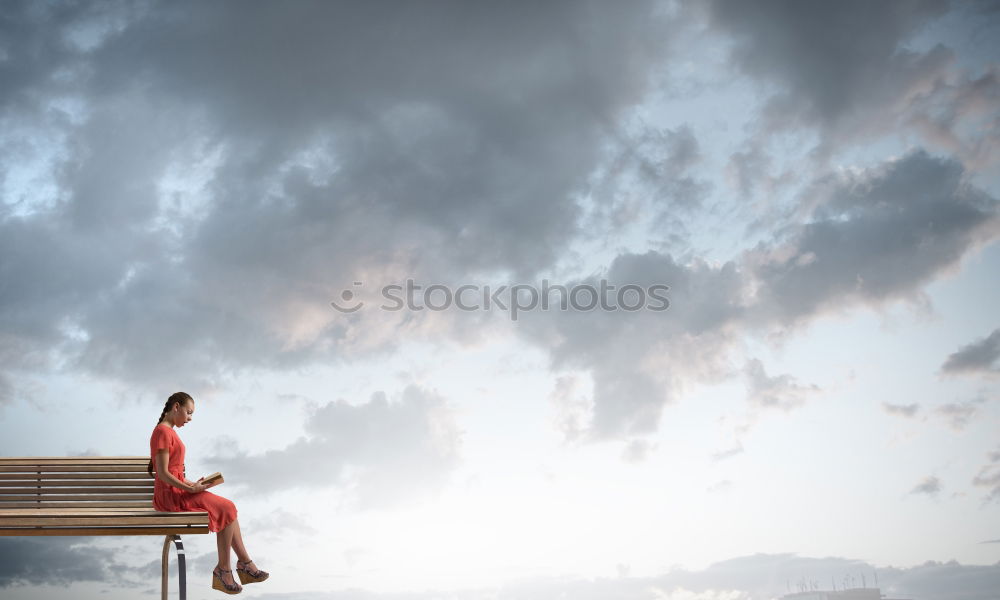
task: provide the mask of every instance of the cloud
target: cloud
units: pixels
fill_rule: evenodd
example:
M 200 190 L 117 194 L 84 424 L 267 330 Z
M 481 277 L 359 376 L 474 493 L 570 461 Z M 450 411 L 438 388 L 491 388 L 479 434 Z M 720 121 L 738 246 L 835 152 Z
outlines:
M 717 562 L 701 570 L 676 569 L 654 576 L 632 577 L 620 569 L 617 578 L 535 578 L 506 583 L 496 587 L 454 590 L 448 596 L 480 600 L 500 597 L 518 600 L 544 600 L 550 598 L 645 600 L 682 599 L 742 600 L 752 598 L 781 596 L 801 583 L 815 582 L 823 590 L 831 580 L 839 587 L 847 585 L 862 586 L 862 576 L 869 587 L 877 585 L 890 597 L 922 597 L 943 600 L 990 600 L 1000 579 L 1000 565 L 963 565 L 954 561 L 943 563 L 931 561 L 910 567 L 875 567 L 863 561 L 837 557 L 814 558 L 785 553 L 743 556 Z M 4 558 L 0 572 L 0 588 L 27 584 L 66 585 L 75 582 L 98 581 L 111 582 L 127 575 L 129 586 L 135 585 L 131 578 L 148 578 L 159 573 L 159 561 L 153 561 L 141 567 L 126 567 L 114 562 L 114 550 L 75 546 L 62 539 L 38 538 L 0 538 L 0 555 Z M 316 600 L 346 600 L 350 598 L 368 598 L 372 600 L 426 600 L 443 597 L 440 591 L 380 593 L 357 588 L 322 592 L 265 592 L 262 598 L 274 600 L 294 597 Z M 189 558 L 189 572 L 211 569 L 216 556 L 211 552 Z
M 766 129 L 785 130 L 814 126 L 820 128 L 828 139 L 845 138 L 888 128 L 900 106 L 942 77 L 952 58 L 952 52 L 940 45 L 921 53 L 905 47 L 907 40 L 925 24 L 945 12 L 948 4 L 936 0 L 898 4 L 852 2 L 820 5 L 773 1 L 745 4 L 719 1 L 711 4 L 710 21 L 716 29 L 732 36 L 731 60 L 745 75 L 770 85 L 775 91 L 768 99 L 762 112 Z
M 718 451 L 712 454 L 712 459 L 716 461 L 724 460 L 730 458 L 740 455 L 744 452 L 744 448 L 741 442 L 737 441 L 733 446 L 724 450 Z M 743 432 L 747 431 L 744 427 Z
M 946 374 L 961 374 L 996 373 L 1000 372 L 1000 367 L 996 364 L 1000 356 L 1000 329 L 996 329 L 987 336 L 963 346 L 958 350 L 950 354 L 942 366 L 941 371 Z
M 579 440 L 586 430 L 586 421 L 592 410 L 592 405 L 584 389 L 579 377 L 566 375 L 556 377 L 555 386 L 549 397 L 551 402 L 555 409 L 554 424 L 555 429 L 561 433 L 564 440 L 572 442 Z
M 935 496 L 939 494 L 942 488 L 940 480 L 935 476 L 927 476 L 910 490 L 909 494 L 913 495 L 918 494 L 924 494 L 930 496 Z
M 224 472 L 233 474 L 233 481 L 255 481 L 255 491 L 267 493 L 289 488 L 318 489 L 340 484 L 350 487 L 360 508 L 390 506 L 423 495 L 432 494 L 446 483 L 460 461 L 461 433 L 446 400 L 434 392 L 410 384 L 391 402 L 384 392 L 376 392 L 365 404 L 351 404 L 342 400 L 332 401 L 311 410 L 305 424 L 306 435 L 284 448 L 256 454 L 230 449 L 211 459 Z
M 725 479 L 717 482 L 709 486 L 706 491 L 710 493 L 716 493 L 725 492 L 731 489 L 733 485 L 732 480 Z
M 819 178 L 811 186 L 808 194 L 812 207 L 808 221 L 788 228 L 769 243 L 762 243 L 748 253 L 745 260 L 755 277 L 755 317 L 792 323 L 816 317 L 819 312 L 839 312 L 858 305 L 878 305 L 889 300 L 919 298 L 920 287 L 955 266 L 966 253 L 993 239 L 1000 233 L 997 200 L 964 182 L 962 165 L 952 160 L 933 157 L 920 150 L 878 166 L 853 173 L 844 172 Z
M 432 590 L 414 593 L 375 593 L 362 590 L 298 593 L 293 597 L 309 600 L 346 600 L 351 597 L 378 600 L 428 600 L 445 596 L 473 600 L 508 598 L 512 600 L 547 600 L 553 598 L 584 600 L 745 600 L 752 598 L 775 598 L 796 590 L 800 583 L 828 590 L 832 580 L 841 589 L 846 585 L 875 587 L 877 578 L 879 588 L 889 597 L 933 598 L 937 600 L 992 600 L 1000 577 L 1000 565 L 963 565 L 954 561 L 941 563 L 931 561 L 908 568 L 878 568 L 859 560 L 835 557 L 817 558 L 797 556 L 793 554 L 757 554 L 718 562 L 698 571 L 677 569 L 656 576 L 644 577 L 627 576 L 582 578 L 534 578 L 492 588 L 465 589 L 444 593 Z M 263 599 L 274 600 L 292 598 L 291 594 L 264 594 Z
M 735 374 L 727 359 L 732 333 L 725 326 L 741 314 L 740 296 L 743 283 L 735 264 L 713 265 L 696 259 L 687 264 L 678 263 L 670 256 L 651 251 L 644 254 L 620 254 L 601 276 L 565 282 L 567 289 L 586 284 L 600 290 L 599 278 L 616 287 L 631 284 L 648 289 L 654 285 L 669 285 L 669 307 L 663 311 L 611 312 L 597 309 L 590 311 L 538 311 L 527 313 L 519 320 L 518 333 L 548 351 L 552 369 L 556 371 L 586 370 L 591 378 L 586 400 L 580 399 L 580 382 L 576 383 L 573 392 L 560 392 L 575 399 L 572 425 L 578 429 L 582 426 L 582 437 L 591 440 L 647 435 L 657 429 L 663 406 L 674 397 L 684 383 Z M 581 419 L 581 411 L 589 406 L 589 415 Z
M 694 175 L 694 171 L 703 161 L 701 146 L 691 127 L 684 125 L 671 129 L 642 125 L 634 132 L 621 132 L 608 149 L 609 156 L 598 169 L 589 190 L 592 207 L 582 218 L 582 229 L 585 235 L 613 239 L 628 234 L 630 228 L 634 227 L 671 245 L 687 244 L 690 233 L 680 215 L 689 216 L 697 213 L 713 189 L 711 183 Z
M 655 451 L 656 445 L 649 442 L 647 440 L 637 439 L 629 442 L 623 450 L 622 457 L 626 462 L 635 463 L 640 463 L 646 460 L 651 453 Z
M 115 571 L 122 566 L 115 561 L 115 551 L 83 545 L 61 538 L 36 538 L 0 537 L 0 588 L 21 585 L 68 585 L 75 582 L 94 581 L 115 581 Z
M 163 388 L 183 372 L 194 388 L 214 386 L 241 372 L 382 356 L 403 339 L 450 339 L 482 335 L 481 321 L 437 314 L 335 313 L 327 303 L 356 280 L 371 294 L 377 282 L 413 276 L 449 282 L 499 274 L 525 278 L 557 267 L 596 221 L 647 217 L 679 235 L 668 215 L 698 207 L 713 188 L 695 174 L 706 158 L 702 140 L 684 123 L 625 132 L 620 119 L 653 91 L 653 74 L 670 63 L 665 44 L 673 23 L 652 4 L 557 3 L 531 7 L 342 5 L 303 2 L 279 9 L 263 3 L 232 11 L 226 3 L 93 9 L 12 9 L 5 26 L 38 50 L 24 57 L 25 70 L 4 60 L 2 114 L 30 139 L 36 132 L 54 140 L 48 153 L 28 161 L 55 188 L 29 211 L 0 213 L 0 268 L 7 284 L 0 310 L 0 353 L 7 378 L 62 367 L 145 390 Z M 802 193 L 804 214 L 748 251 L 722 262 L 662 252 L 620 252 L 600 274 L 617 283 L 667 283 L 674 305 L 660 314 L 556 314 L 523 321 L 518 332 L 549 353 L 552 370 L 585 373 L 588 382 L 562 428 L 577 439 L 634 438 L 657 430 L 665 405 L 691 385 L 739 376 L 739 338 L 791 329 L 832 312 L 920 296 L 924 286 L 998 233 L 996 200 L 971 185 L 961 163 L 917 151 L 876 166 L 822 174 Z M 746 74 L 784 87 L 773 101 L 791 106 L 789 117 L 830 128 L 861 119 L 870 106 L 889 106 L 935 75 L 948 58 L 945 50 L 905 51 L 901 45 L 942 8 L 927 4 L 810 10 L 762 3 L 759 11 L 721 3 L 712 10 L 713 27 L 736 37 L 734 57 Z M 580 202 L 600 173 L 608 175 L 606 203 L 590 215 Z M 748 382 L 759 387 L 791 383 L 763 375 Z M 622 194 L 630 188 L 643 199 L 634 208 Z M 747 156 L 746 167 L 767 163 L 764 156 Z M 816 38 L 830 42 L 826 52 L 811 47 Z M 597 276 L 565 277 L 571 282 L 596 282 Z
M 14 388 L 10 381 L 9 377 L 2 373 L 0 373 L 0 406 L 12 402 L 15 396 Z
M 773 174 L 775 163 L 774 159 L 765 149 L 763 144 L 755 140 L 750 140 L 744 148 L 731 154 L 726 167 L 726 176 L 730 186 L 744 198 L 749 199 L 755 198 L 759 190 L 763 198 L 776 196 L 779 189 L 793 180 L 793 175 L 788 172 Z M 753 223 L 748 227 L 752 229 L 763 226 L 762 223 Z
M 994 64 L 986 67 L 982 74 L 954 74 L 934 82 L 933 86 L 912 98 L 911 113 L 906 119 L 905 126 L 917 132 L 929 143 L 960 158 L 972 170 L 982 172 L 994 168 L 1000 158 L 995 142 L 1000 132 L 1000 125 L 995 118 L 995 103 L 1000 91 L 1000 69 Z M 997 17 L 980 14 L 976 18 Z
M 886 402 L 882 402 L 882 408 L 887 414 L 909 418 L 914 418 L 919 411 L 920 407 L 917 403 L 905 405 L 899 405 Z
M 548 351 L 553 371 L 585 371 L 591 375 L 589 398 L 581 398 L 580 381 L 574 384 L 571 428 L 579 439 L 596 440 L 644 435 L 657 430 L 664 406 L 688 386 L 737 376 L 735 339 L 747 334 L 781 335 L 824 316 L 899 301 L 921 302 L 923 286 L 957 266 L 965 255 L 998 236 L 1000 225 L 997 200 L 967 183 L 961 164 L 917 151 L 876 166 L 819 177 L 808 189 L 810 209 L 803 222 L 774 232 L 771 237 L 721 265 L 690 257 L 687 261 L 657 252 L 619 254 L 607 269 L 589 278 L 565 282 L 567 287 L 584 283 L 597 287 L 600 278 L 615 286 L 669 284 L 669 309 L 659 312 L 556 311 L 527 313 L 519 320 L 518 333 Z M 751 360 L 745 368 L 749 398 L 760 406 L 773 405 L 789 409 L 815 390 L 783 376 L 769 376 Z
M 936 414 L 941 416 L 948 421 L 950 427 L 956 431 L 960 431 L 966 427 L 977 411 L 976 406 L 971 402 L 963 403 L 951 403 L 940 406 L 935 409 Z
M 1000 565 L 963 565 L 955 561 L 941 562 L 929 561 L 923 564 L 907 568 L 888 568 L 879 570 L 880 581 L 888 583 L 882 587 L 893 595 L 929 598 L 944 600 L 988 600 L 995 597 L 1000 581 Z
M 986 488 L 987 493 L 983 500 L 987 503 L 996 501 L 1000 501 L 1000 447 L 989 454 L 989 463 L 981 467 L 971 482 L 975 487 Z
M 297 513 L 291 512 L 282 508 L 278 508 L 265 515 L 255 518 L 247 524 L 247 528 L 259 533 L 266 540 L 278 541 L 291 534 L 307 538 L 316 535 L 317 531 L 306 518 Z
M 802 405 L 808 396 L 819 391 L 818 385 L 803 385 L 796 383 L 795 378 L 786 374 L 774 376 L 768 376 L 764 369 L 763 364 L 757 359 L 750 359 L 743 369 L 749 383 L 748 397 L 751 404 L 764 408 L 777 408 L 787 412 Z
M 279 369 L 382 352 L 395 346 L 400 323 L 371 318 L 339 319 L 327 303 L 352 281 L 411 276 L 449 281 L 498 272 L 525 276 L 551 266 L 579 233 L 577 198 L 600 161 L 618 116 L 641 100 L 650 85 L 649 72 L 665 60 L 666 23 L 648 2 L 613 8 L 602 3 L 553 3 L 537 6 L 445 4 L 355 5 L 303 2 L 292 6 L 201 4 L 180 7 L 107 5 L 95 10 L 11 7 L 2 25 L 23 44 L 2 66 L 1 118 L 18 123 L 28 141 L 43 133 L 56 142 L 22 166 L 53 188 L 22 214 L 0 213 L 0 268 L 8 285 L 0 309 L 1 353 L 22 356 L 14 367 L 44 371 L 58 364 L 154 390 L 182 372 L 207 387 L 245 369 Z M 689 161 L 692 139 L 679 132 L 667 156 Z M 441 334 L 409 323 L 410 336 Z

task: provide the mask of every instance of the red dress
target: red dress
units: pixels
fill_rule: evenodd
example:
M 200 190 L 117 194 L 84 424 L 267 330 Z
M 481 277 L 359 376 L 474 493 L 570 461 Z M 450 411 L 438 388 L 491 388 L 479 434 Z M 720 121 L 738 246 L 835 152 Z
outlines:
M 158 477 L 155 479 L 153 503 L 156 510 L 167 512 L 188 512 L 207 511 L 209 516 L 209 530 L 213 532 L 220 531 L 237 518 L 237 512 L 234 502 L 205 490 L 193 494 L 175 487 Z M 154 429 L 150 441 L 151 458 L 154 462 L 158 450 L 164 449 L 168 450 L 168 471 L 180 480 L 185 480 L 184 469 L 185 446 L 173 428 L 168 425 L 158 424 Z

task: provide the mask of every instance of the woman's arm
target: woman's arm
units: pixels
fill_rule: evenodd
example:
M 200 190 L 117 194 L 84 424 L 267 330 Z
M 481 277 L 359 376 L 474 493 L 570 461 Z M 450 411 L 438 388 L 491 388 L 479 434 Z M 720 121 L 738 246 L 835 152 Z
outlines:
M 156 476 L 160 479 L 180 489 L 193 493 L 204 491 L 207 487 L 198 482 L 189 483 L 178 478 L 168 471 L 169 453 L 168 449 L 162 449 L 157 451 L 155 458 Z

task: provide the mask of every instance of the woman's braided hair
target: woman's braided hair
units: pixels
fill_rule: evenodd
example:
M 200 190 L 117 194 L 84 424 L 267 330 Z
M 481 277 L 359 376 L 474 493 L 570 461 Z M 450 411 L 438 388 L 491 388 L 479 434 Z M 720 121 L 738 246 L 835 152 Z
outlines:
M 175 404 L 184 404 L 189 401 L 193 401 L 193 398 L 188 394 L 184 392 L 176 392 L 169 397 L 166 402 L 157 423 L 158 426 L 161 423 L 168 412 L 172 410 Z M 150 476 L 153 476 L 153 462 L 152 458 L 149 462 L 147 470 Z

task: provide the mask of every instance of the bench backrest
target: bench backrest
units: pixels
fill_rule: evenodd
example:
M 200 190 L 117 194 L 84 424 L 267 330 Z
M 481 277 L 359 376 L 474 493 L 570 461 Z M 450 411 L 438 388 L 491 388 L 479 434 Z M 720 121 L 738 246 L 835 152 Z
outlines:
M 119 457 L 34 457 L 0 458 L 0 536 L 96 536 L 201 534 L 210 532 L 207 512 L 157 512 L 152 503 L 154 480 L 147 472 L 148 458 L 141 456 Z
M 148 457 L 127 456 L 123 457 L 54 457 L 0 458 L 0 508 L 153 508 L 152 501 L 154 481 L 147 472 Z

